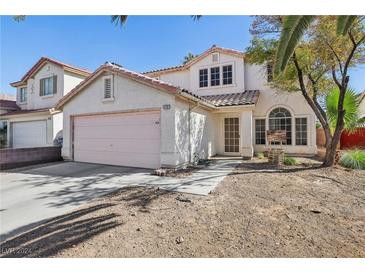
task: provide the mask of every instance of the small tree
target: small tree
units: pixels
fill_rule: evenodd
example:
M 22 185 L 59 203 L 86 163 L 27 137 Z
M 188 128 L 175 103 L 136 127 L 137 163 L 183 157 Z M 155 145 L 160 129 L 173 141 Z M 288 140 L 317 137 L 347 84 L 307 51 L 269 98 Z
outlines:
M 333 166 L 337 148 L 344 125 L 344 117 L 345 113 L 343 102 L 349 81 L 348 70 L 358 64 L 364 56 L 365 28 L 361 18 L 354 22 L 347 36 L 337 35 L 336 28 L 337 19 L 333 16 L 321 16 L 311 20 L 312 24 L 308 26 L 302 39 L 296 47 L 283 72 L 275 74 L 271 86 L 278 89 L 293 92 L 300 92 L 313 110 L 324 130 L 326 138 L 326 153 L 323 166 Z M 250 31 L 254 36 L 251 45 L 247 50 L 248 61 L 259 64 L 270 62 L 275 64 L 278 54 L 277 50 L 280 39 L 280 35 L 285 18 L 278 16 L 260 16 L 255 18 Z M 329 119 L 321 101 L 326 93 L 336 87 L 340 92 L 338 103 L 338 115 L 335 128 L 332 132 Z
M 182 63 L 185 64 L 193 59 L 199 55 L 195 55 L 190 52 L 185 56 L 184 55 L 184 59 Z

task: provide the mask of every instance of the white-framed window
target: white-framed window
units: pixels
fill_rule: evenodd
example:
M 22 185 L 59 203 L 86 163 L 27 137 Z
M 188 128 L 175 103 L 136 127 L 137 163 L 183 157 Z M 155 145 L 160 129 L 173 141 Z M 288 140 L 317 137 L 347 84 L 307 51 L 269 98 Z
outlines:
M 19 102 L 22 103 L 26 102 L 27 100 L 27 88 L 25 87 L 21 87 L 19 90 Z
M 287 109 L 282 107 L 278 107 L 271 111 L 269 115 L 269 121 L 268 119 L 269 125 L 269 130 L 285 130 L 286 132 L 286 145 L 291 145 L 292 143 L 292 117 L 290 113 Z M 278 143 L 272 143 L 275 144 L 280 144 Z
M 57 90 L 57 76 L 53 76 L 41 79 L 40 80 L 40 96 L 46 96 L 54 94 L 56 94 Z
M 222 67 L 223 75 L 222 77 L 223 85 L 229 85 L 233 83 L 233 76 L 232 69 L 232 65 L 226 65 Z
M 204 87 L 208 87 L 208 69 L 200 69 L 199 72 L 199 86 L 200 88 Z
M 308 143 L 308 137 L 307 128 L 308 130 L 307 118 L 305 117 L 301 117 L 299 118 L 295 118 L 295 144 L 298 145 L 307 145 Z
M 219 62 L 219 53 L 213 53 L 212 56 L 212 62 Z
M 266 143 L 266 123 L 265 119 L 255 119 L 255 144 L 258 145 L 265 145 Z
M 212 86 L 219 86 L 220 84 L 220 67 L 212 67 L 211 69 L 210 67 L 211 85 Z
M 112 99 L 113 97 L 113 79 L 112 75 L 108 76 L 103 77 L 103 99 Z

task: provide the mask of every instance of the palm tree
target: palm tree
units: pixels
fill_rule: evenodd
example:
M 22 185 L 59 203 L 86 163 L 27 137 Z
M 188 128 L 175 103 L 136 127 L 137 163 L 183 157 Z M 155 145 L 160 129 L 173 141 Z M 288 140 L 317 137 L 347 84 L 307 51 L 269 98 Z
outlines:
M 184 57 L 183 64 L 185 64 L 193 59 L 199 55 L 195 55 L 190 52 L 187 52 L 189 53 L 185 56 Z
M 294 15 L 284 17 L 283 23 L 283 27 L 280 38 L 278 47 L 275 68 L 275 72 L 278 73 L 284 70 L 289 60 L 293 54 L 295 49 L 305 32 L 313 21 L 316 19 L 316 16 L 302 15 L 303 16 Z M 349 30 L 358 16 L 337 16 L 337 35 L 345 35 Z
M 365 117 L 361 118 L 360 113 L 360 99 L 358 95 L 355 91 L 351 89 L 347 89 L 345 95 L 343 103 L 343 107 L 345 111 L 344 118 L 344 125 L 343 130 L 346 130 L 348 132 L 354 132 L 360 127 L 365 126 Z M 338 105 L 340 93 L 339 88 L 335 88 L 327 94 L 325 98 L 326 112 L 332 133 L 336 127 L 338 115 Z
M 128 16 L 129 15 L 112 15 L 111 17 L 111 21 L 113 24 L 114 22 L 117 27 L 119 25 L 122 26 L 126 23 Z

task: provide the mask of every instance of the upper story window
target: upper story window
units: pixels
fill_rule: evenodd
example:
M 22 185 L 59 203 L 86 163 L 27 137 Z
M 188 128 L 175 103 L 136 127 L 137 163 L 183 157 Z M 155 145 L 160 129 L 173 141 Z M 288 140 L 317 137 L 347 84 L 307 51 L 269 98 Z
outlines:
M 214 67 L 210 69 L 211 81 L 211 86 L 219 86 L 220 84 L 220 67 Z
M 232 65 L 227 65 L 222 67 L 223 71 L 223 78 L 222 76 L 223 81 L 223 85 L 233 84 L 231 83 L 233 82 L 232 75 Z
M 272 64 L 268 63 L 266 67 L 267 71 L 267 82 L 272 82 L 273 80 L 273 68 Z
M 200 69 L 199 72 L 199 86 L 200 88 L 204 87 L 208 87 L 208 69 Z
M 112 99 L 113 97 L 113 85 L 112 76 L 105 76 L 103 79 L 103 86 L 104 84 L 103 91 L 103 98 L 106 99 Z
M 41 79 L 40 80 L 40 96 L 45 96 L 55 94 L 57 93 L 57 76 L 51 76 L 53 77 L 49 77 Z
M 25 87 L 21 87 L 19 90 L 19 102 L 22 103 L 26 102 L 27 100 L 27 88 Z

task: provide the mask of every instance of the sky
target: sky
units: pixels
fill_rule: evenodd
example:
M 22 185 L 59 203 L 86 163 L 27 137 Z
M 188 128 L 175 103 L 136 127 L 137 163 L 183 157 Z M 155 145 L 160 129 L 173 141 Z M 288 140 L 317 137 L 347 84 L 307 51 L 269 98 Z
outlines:
M 113 61 L 128 69 L 140 72 L 182 64 L 183 57 L 189 52 L 196 54 L 201 53 L 215 44 L 220 46 L 244 51 L 250 42 L 249 26 L 253 18 L 248 16 L 204 16 L 198 21 L 194 21 L 190 16 L 130 16 L 125 26 L 121 27 L 112 24 L 109 16 L 27 16 L 25 21 L 19 22 L 14 21 L 11 16 L 1 16 L 0 23 L 0 47 L 1 52 L 0 67 L 0 92 L 9 93 L 15 93 L 15 89 L 8 84 L 17 81 L 43 56 L 50 57 L 65 63 L 88 69 L 92 71 L 107 61 Z M 365 90 L 365 65 L 351 71 L 350 78 L 350 86 L 359 92 Z

